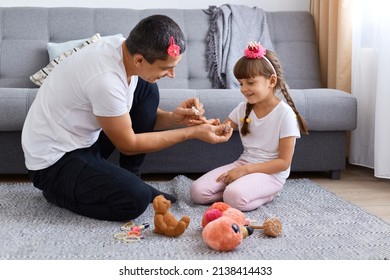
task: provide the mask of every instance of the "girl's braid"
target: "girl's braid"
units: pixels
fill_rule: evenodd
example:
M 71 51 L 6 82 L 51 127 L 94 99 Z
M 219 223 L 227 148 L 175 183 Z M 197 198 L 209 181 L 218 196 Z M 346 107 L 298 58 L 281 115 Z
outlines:
M 241 120 L 243 123 L 243 125 L 241 129 L 241 132 L 243 136 L 247 135 L 249 132 L 249 124 L 250 120 L 249 115 L 253 108 L 253 104 L 251 104 L 247 102 L 246 104 L 246 108 L 245 117 Z
M 308 134 L 308 127 L 305 120 L 304 119 L 299 113 L 288 91 L 286 86 L 286 82 L 282 78 L 280 81 L 280 85 L 281 91 L 287 103 L 293 110 L 296 115 L 299 125 L 300 130 L 305 134 Z
M 287 84 L 284 77 L 282 68 L 277 57 L 275 53 L 267 50 L 266 56 L 271 62 L 274 67 L 277 77 L 277 81 L 276 88 L 280 88 L 281 91 L 287 103 L 293 110 L 296 115 L 298 122 L 300 130 L 305 134 L 308 134 L 308 127 L 305 120 L 304 119 L 299 113 L 291 97 L 287 88 Z

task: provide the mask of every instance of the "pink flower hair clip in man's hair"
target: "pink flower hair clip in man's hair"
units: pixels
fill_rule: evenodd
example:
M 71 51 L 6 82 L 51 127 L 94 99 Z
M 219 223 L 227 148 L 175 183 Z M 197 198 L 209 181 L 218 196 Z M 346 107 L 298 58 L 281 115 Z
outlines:
M 176 57 L 180 55 L 180 46 L 176 45 L 174 39 L 174 38 L 172 35 L 170 38 L 170 43 L 167 50 L 168 55 L 173 56 L 171 57 Z
M 264 47 L 259 43 L 251 41 L 248 44 L 244 51 L 244 54 L 246 58 L 253 59 L 260 59 L 264 57 L 266 53 L 266 48 Z

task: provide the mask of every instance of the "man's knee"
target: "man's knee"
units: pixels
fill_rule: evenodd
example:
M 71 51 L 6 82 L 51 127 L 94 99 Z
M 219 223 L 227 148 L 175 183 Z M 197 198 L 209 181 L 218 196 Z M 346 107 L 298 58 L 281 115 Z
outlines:
M 134 219 L 144 213 L 147 208 L 149 204 L 151 199 L 152 193 L 145 183 L 145 186 L 140 186 L 122 190 L 114 193 L 107 198 L 107 205 L 111 210 L 116 220 L 127 220 Z

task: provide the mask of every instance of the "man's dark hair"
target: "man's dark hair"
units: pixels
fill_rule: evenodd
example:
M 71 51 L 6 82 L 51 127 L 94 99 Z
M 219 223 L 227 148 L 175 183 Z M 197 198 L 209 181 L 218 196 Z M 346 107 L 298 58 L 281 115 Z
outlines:
M 149 63 L 153 63 L 156 59 L 162 60 L 166 60 L 168 55 L 167 50 L 170 43 L 170 37 L 173 36 L 176 45 L 180 46 L 180 54 L 184 53 L 186 46 L 184 35 L 178 24 L 169 17 L 164 15 L 152 15 L 141 20 L 130 33 L 126 41 L 126 45 L 131 55 L 137 54 L 141 54 Z

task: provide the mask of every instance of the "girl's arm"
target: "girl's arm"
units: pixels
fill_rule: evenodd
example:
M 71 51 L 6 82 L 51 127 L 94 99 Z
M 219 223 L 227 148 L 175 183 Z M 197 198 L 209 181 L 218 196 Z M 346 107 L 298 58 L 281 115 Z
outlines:
M 294 152 L 295 144 L 296 137 L 290 136 L 279 140 L 279 158 L 271 160 L 265 163 L 249 164 L 238 167 L 226 172 L 216 179 L 218 181 L 222 181 L 227 184 L 229 184 L 234 181 L 243 176 L 252 173 L 261 173 L 272 174 L 284 171 L 284 170 L 288 169 L 291 164 Z
M 231 127 L 232 129 L 233 127 L 233 130 L 237 128 L 239 126 L 229 118 L 228 118 L 222 123 L 225 124 L 229 123 Z

